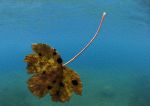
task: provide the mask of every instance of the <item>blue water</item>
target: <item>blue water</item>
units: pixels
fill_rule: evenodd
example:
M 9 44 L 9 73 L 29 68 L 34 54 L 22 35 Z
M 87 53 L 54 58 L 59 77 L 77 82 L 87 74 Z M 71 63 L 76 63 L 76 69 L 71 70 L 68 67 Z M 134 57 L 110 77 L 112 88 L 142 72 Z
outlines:
M 0 0 L 0 67 L 0 106 L 150 106 L 150 57 L 149 58 L 150 50 L 150 1 L 148 0 L 99 0 L 94 1 L 90 0 Z M 56 103 L 51 101 L 50 96 L 47 96 L 41 99 L 33 96 L 27 88 L 26 82 L 29 77 L 26 71 L 26 65 L 23 60 L 26 55 L 32 52 L 31 47 L 31 43 L 46 43 L 56 48 L 59 52 L 65 62 L 75 55 L 93 36 L 98 26 L 103 11 L 107 11 L 107 15 L 105 19 L 99 35 L 92 45 L 78 58 L 73 62 L 68 65 L 70 67 L 80 74 L 83 84 L 83 95 L 81 96 L 73 95 L 69 102 L 65 103 Z

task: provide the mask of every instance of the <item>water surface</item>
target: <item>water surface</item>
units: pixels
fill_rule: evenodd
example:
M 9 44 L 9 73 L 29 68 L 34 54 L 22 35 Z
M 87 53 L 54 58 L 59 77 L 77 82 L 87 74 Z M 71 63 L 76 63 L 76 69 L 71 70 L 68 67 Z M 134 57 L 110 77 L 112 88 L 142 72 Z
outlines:
M 95 1 L 87 0 L 12 0 L 0 0 L 0 51 L 1 53 L 0 58 L 0 84 L 1 82 L 0 91 L 0 106 L 38 106 L 83 106 L 150 106 L 149 97 L 150 99 L 150 67 L 150 56 L 149 58 L 150 50 L 150 4 L 149 0 L 126 0 L 122 1 L 118 0 L 113 1 L 111 0 L 99 0 Z M 63 58 L 64 62 L 68 61 L 72 57 L 91 39 L 95 32 L 101 17 L 102 12 L 106 10 L 107 14 L 101 31 L 99 35 L 92 45 L 77 59 L 75 61 L 68 65 L 69 66 L 80 74 L 84 87 L 82 96 L 78 96 L 74 95 L 68 103 L 55 103 L 51 101 L 49 96 L 39 99 L 31 94 L 27 87 L 26 81 L 29 77 L 26 72 L 26 64 L 22 61 L 26 55 L 32 52 L 31 47 L 31 43 L 46 43 L 53 46 L 59 51 Z

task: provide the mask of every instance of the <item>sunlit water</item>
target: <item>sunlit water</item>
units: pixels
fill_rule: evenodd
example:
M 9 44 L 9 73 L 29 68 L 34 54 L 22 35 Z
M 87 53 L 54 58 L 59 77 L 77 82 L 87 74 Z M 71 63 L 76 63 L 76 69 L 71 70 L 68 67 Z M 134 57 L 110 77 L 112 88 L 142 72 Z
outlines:
M 0 0 L 0 67 L 0 106 L 150 106 L 150 57 L 149 58 L 150 50 L 150 0 L 99 0 L 94 1 L 90 0 Z M 63 58 L 64 62 L 68 61 L 72 57 L 92 38 L 97 28 L 103 11 L 108 12 L 99 35 L 92 45 L 76 60 L 68 65 L 70 67 L 79 73 L 83 82 L 83 95 L 79 96 L 73 95 L 69 102 L 65 103 L 58 103 L 52 102 L 50 96 L 39 99 L 31 94 L 27 87 L 26 83 L 29 76 L 26 71 L 26 65 L 23 60 L 26 55 L 32 52 L 31 47 L 31 43 L 46 43 L 56 48 Z

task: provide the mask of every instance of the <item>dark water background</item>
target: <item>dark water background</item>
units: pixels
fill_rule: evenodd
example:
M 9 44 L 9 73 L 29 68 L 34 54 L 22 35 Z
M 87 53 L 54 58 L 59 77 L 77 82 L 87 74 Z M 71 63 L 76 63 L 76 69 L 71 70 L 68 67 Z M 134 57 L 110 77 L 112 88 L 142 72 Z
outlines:
M 0 0 L 0 67 L 0 106 L 150 106 L 150 0 L 93 0 L 95 1 L 89 0 Z M 26 55 L 32 52 L 31 47 L 31 43 L 46 43 L 56 48 L 61 54 L 65 62 L 72 57 L 88 42 L 95 32 L 103 11 L 108 12 L 101 31 L 99 35 L 92 45 L 80 57 L 70 64 L 67 66 L 69 66 L 80 74 L 84 86 L 83 91 L 83 96 L 78 96 L 74 95 L 68 103 L 55 103 L 51 101 L 49 96 L 39 99 L 31 94 L 27 88 L 26 82 L 29 76 L 27 74 L 25 69 L 26 65 L 23 60 Z

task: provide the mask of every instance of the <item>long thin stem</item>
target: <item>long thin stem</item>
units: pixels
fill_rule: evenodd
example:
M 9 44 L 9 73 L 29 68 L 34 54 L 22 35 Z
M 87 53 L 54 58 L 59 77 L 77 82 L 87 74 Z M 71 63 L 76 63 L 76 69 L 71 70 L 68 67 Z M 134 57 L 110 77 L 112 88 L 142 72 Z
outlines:
M 105 13 L 104 11 L 100 22 L 97 30 L 94 36 L 93 37 L 87 44 L 80 52 L 77 53 L 79 54 L 77 54 L 71 59 L 67 62 L 62 65 L 64 66 L 70 63 L 76 59 L 81 53 L 87 49 L 97 36 L 100 31 L 102 24 L 106 15 L 106 11 Z

